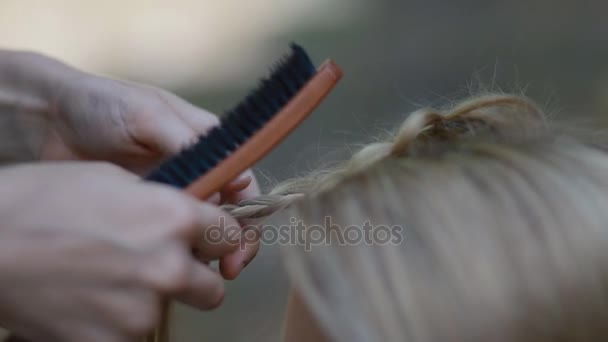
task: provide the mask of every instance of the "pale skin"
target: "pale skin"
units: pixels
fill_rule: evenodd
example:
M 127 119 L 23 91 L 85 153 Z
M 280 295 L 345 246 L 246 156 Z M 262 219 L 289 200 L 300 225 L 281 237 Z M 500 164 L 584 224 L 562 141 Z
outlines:
M 0 115 L 14 115 L 26 145 L 40 163 L 27 163 L 0 169 L 0 325 L 31 341 L 134 341 L 151 331 L 158 321 L 161 298 L 171 297 L 201 309 L 212 309 L 220 304 L 224 295 L 223 279 L 234 279 L 257 253 L 258 244 L 250 244 L 242 251 L 238 244 L 206 242 L 203 231 L 225 217 L 226 226 L 239 224 L 216 205 L 222 202 L 233 202 L 260 194 L 257 184 L 250 170 L 207 201 L 200 201 L 171 187 L 143 182 L 140 177 L 166 157 L 177 152 L 219 122 L 215 116 L 162 89 L 91 75 L 39 54 L 0 50 L 0 110 Z M 201 261 L 220 260 L 219 273 Z M 43 129 L 29 129 L 32 120 L 43 123 Z

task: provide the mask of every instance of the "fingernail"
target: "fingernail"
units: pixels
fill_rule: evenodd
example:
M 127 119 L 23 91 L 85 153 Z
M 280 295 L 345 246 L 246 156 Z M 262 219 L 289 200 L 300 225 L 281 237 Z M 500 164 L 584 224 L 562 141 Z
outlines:
M 235 180 L 231 182 L 230 187 L 234 192 L 238 192 L 245 189 L 250 185 L 252 181 L 252 177 L 248 176 L 244 176 L 246 177 L 240 177 Z

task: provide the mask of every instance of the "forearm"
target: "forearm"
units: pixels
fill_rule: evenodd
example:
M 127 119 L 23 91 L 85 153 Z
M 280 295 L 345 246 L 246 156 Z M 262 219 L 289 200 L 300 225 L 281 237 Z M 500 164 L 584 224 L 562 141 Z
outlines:
M 11 108 L 16 111 L 39 112 L 45 112 L 50 111 L 54 97 L 66 79 L 78 76 L 78 71 L 56 60 L 31 52 L 0 50 L 0 108 Z

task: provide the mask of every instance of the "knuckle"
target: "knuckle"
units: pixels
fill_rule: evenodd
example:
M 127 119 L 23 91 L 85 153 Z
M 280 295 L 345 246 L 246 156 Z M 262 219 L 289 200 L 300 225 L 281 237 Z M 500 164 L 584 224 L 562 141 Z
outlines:
M 197 214 L 195 210 L 189 205 L 176 205 L 171 211 L 172 229 L 177 235 L 190 234 L 197 225 Z
M 190 275 L 190 260 L 185 257 L 185 253 L 171 253 L 171 255 L 167 257 L 166 265 L 160 283 L 158 284 L 159 290 L 165 293 L 177 293 L 182 291 L 187 288 Z
M 198 224 L 199 218 L 198 213 L 189 198 L 185 198 L 185 195 L 178 193 L 173 193 L 173 191 L 165 193 L 156 198 L 162 199 L 158 203 L 158 209 L 156 217 L 160 217 L 164 225 L 165 229 L 167 229 L 170 235 L 175 235 L 179 236 L 192 234 L 195 228 Z
M 136 281 L 138 285 L 143 287 L 158 294 L 163 295 L 179 293 L 188 286 L 191 275 L 192 257 L 188 254 L 189 250 L 185 246 L 178 243 L 169 244 L 165 244 L 151 255 L 145 263 L 135 271 L 137 277 Z
M 204 267 L 200 273 L 195 272 L 188 287 L 184 291 L 175 294 L 175 297 L 184 303 L 200 310 L 211 310 L 220 306 L 224 299 L 225 291 L 223 278 L 218 274 L 209 270 L 207 271 L 202 271 Z
M 198 214 L 199 214 L 205 217 L 204 221 L 206 225 L 210 225 L 225 229 L 238 227 L 240 231 L 241 226 L 238 223 L 236 219 L 226 212 L 217 206 L 209 203 L 201 203 L 198 207 Z

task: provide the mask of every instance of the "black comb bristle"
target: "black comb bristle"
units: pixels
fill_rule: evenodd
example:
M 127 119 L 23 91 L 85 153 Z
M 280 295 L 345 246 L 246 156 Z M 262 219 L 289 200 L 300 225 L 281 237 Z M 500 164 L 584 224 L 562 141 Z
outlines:
M 316 68 L 303 48 L 292 42 L 291 47 L 291 53 L 274 67 L 270 76 L 260 82 L 258 88 L 253 91 L 240 103 L 222 116 L 219 126 L 214 128 L 206 135 L 200 137 L 197 143 L 187 148 L 175 156 L 167 160 L 146 177 L 146 180 L 158 182 L 174 186 L 180 188 L 184 188 L 217 165 L 221 161 L 227 157 L 278 113 L 300 90 L 314 75 Z

